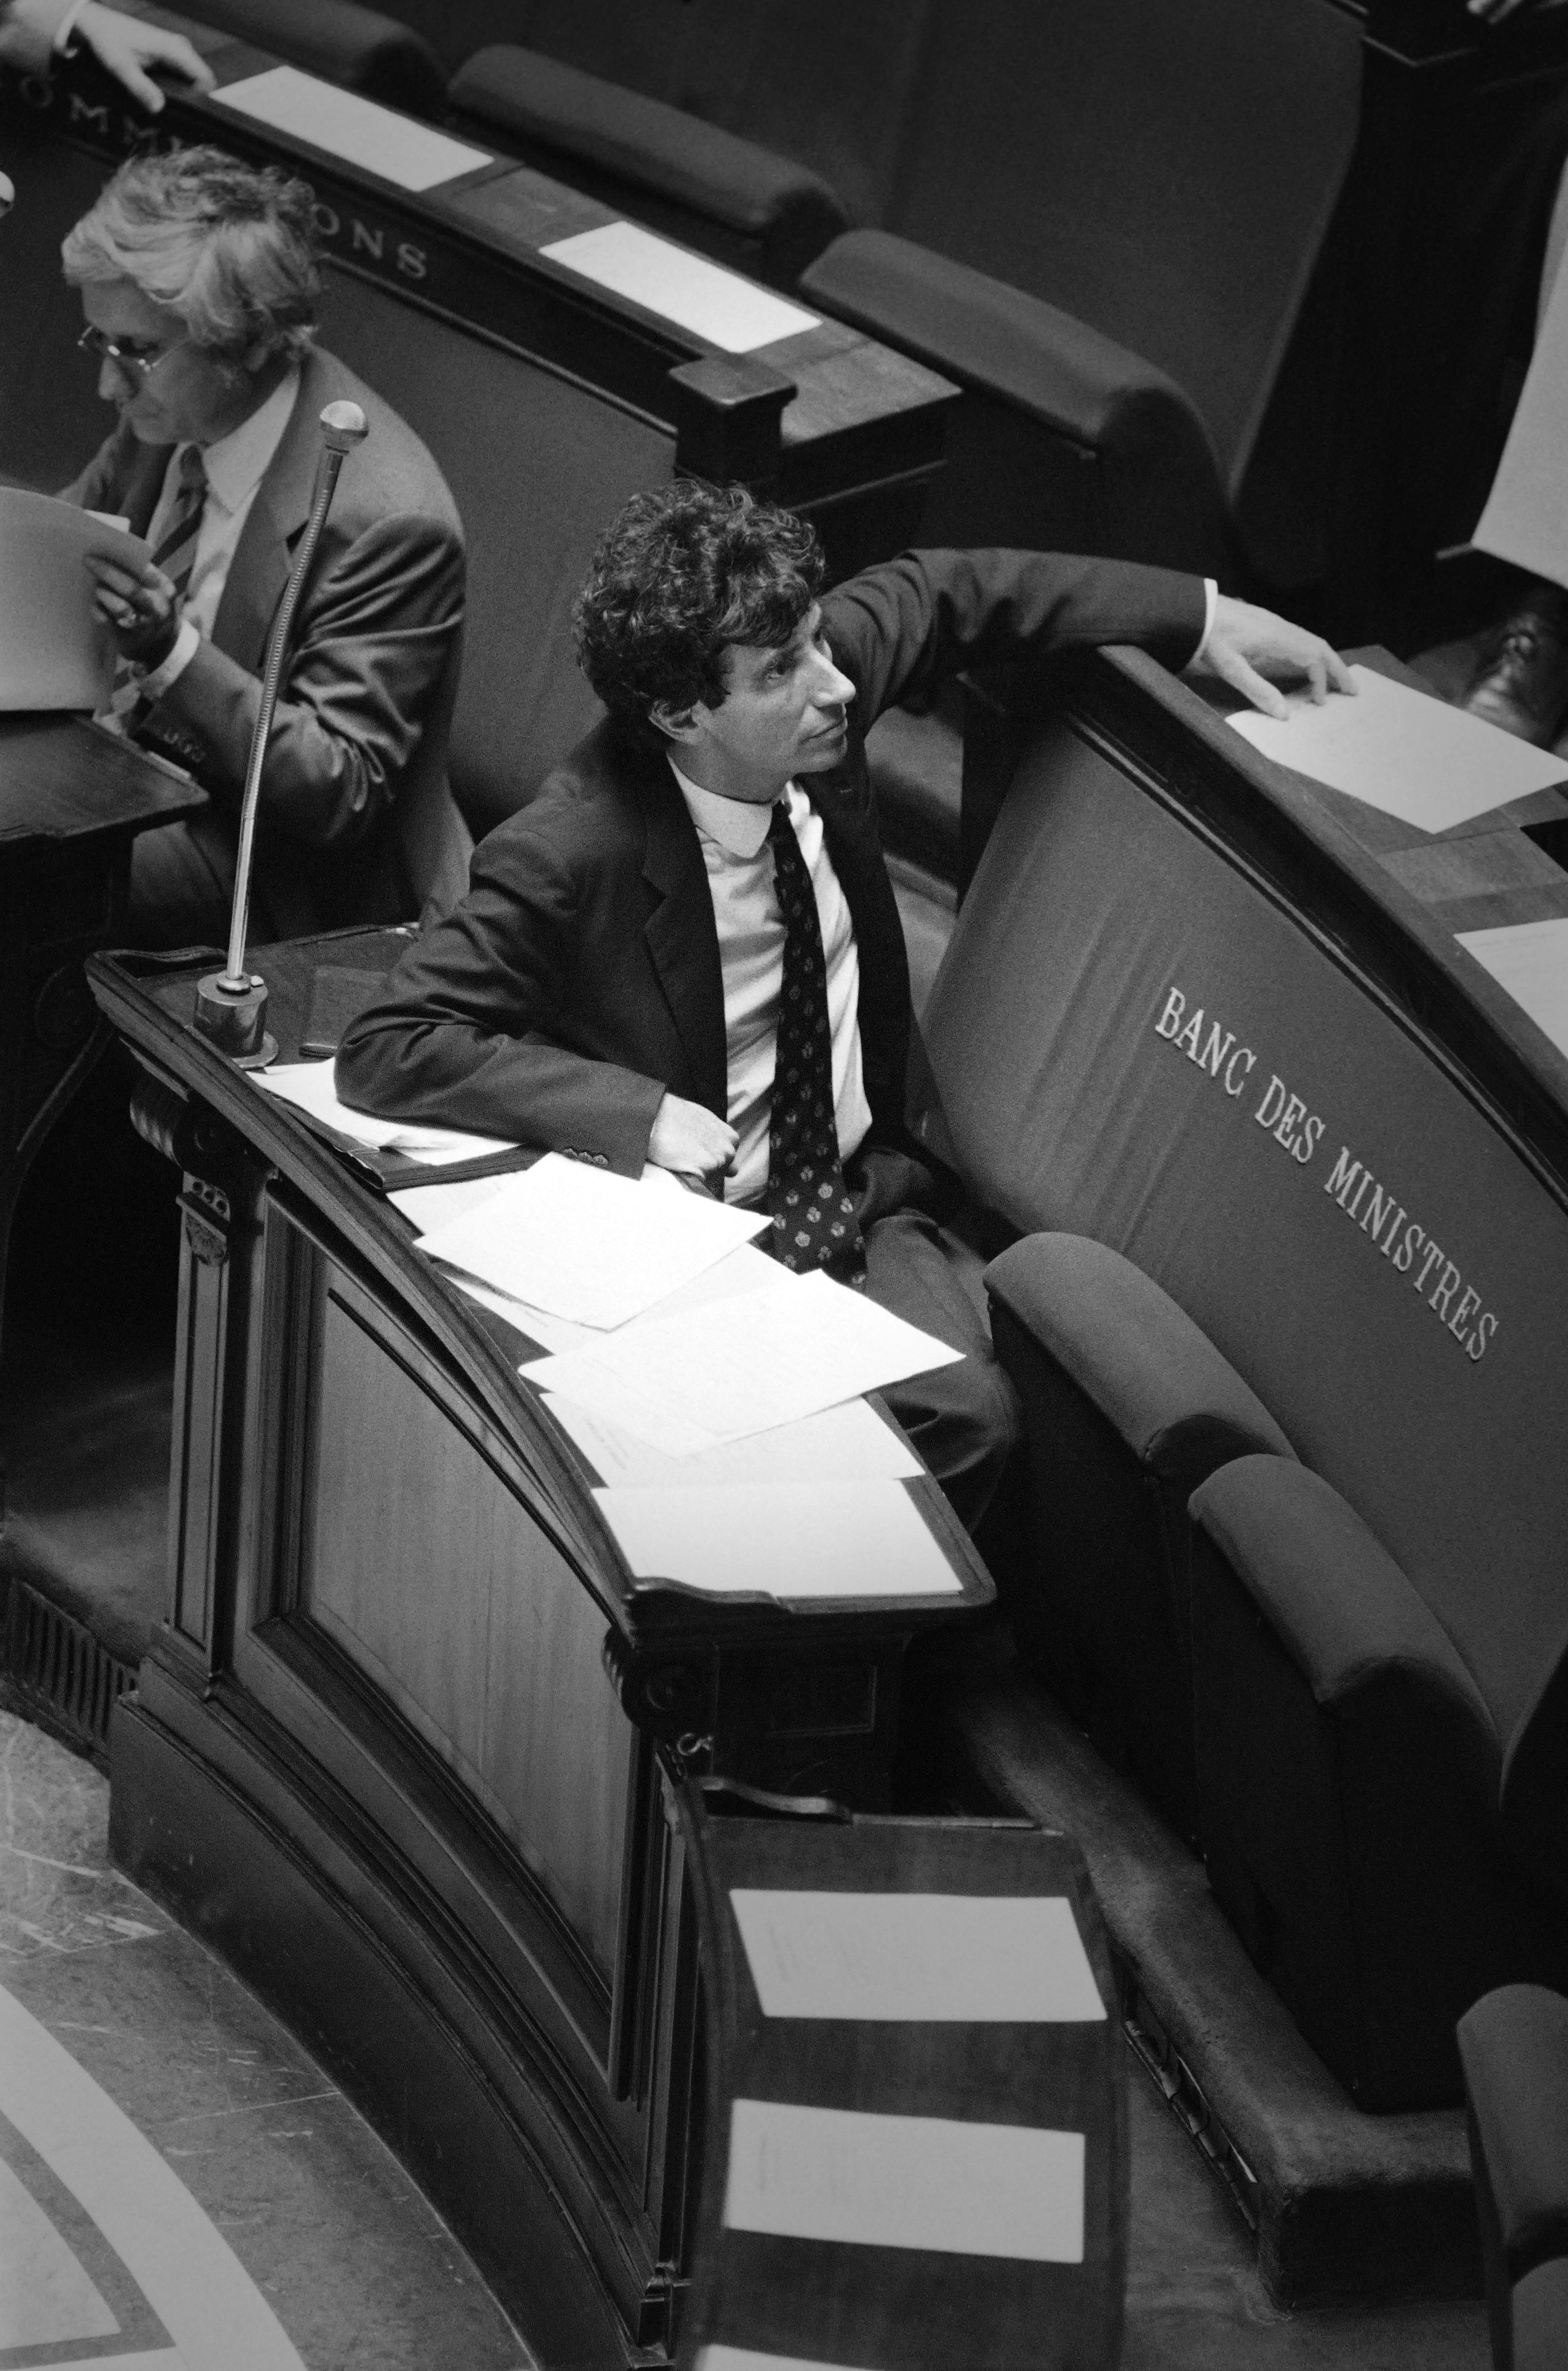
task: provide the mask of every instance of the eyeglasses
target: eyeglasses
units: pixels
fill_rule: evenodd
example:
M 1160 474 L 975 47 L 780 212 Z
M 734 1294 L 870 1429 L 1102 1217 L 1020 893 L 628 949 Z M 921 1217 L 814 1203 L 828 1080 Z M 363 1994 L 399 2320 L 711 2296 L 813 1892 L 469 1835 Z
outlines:
M 76 341 L 77 347 L 100 360 L 112 361 L 125 372 L 136 375 L 144 383 L 169 356 L 192 341 L 185 337 L 160 353 L 144 353 L 125 349 L 112 341 L 98 327 L 89 323 L 81 332 Z

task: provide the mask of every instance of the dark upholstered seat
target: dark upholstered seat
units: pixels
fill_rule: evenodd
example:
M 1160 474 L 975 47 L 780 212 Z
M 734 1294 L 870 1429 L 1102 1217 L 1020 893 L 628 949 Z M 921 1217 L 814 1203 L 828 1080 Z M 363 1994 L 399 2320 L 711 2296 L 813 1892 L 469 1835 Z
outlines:
M 1481 2227 L 1493 2363 L 1499 2371 L 1561 2371 L 1568 2365 L 1568 1999 L 1535 1985 L 1511 1985 L 1491 1993 L 1469 2010 L 1458 2025 L 1458 2045 L 1464 2076 L 1470 2148 Z
M 931 542 L 1007 543 L 1090 551 L 1216 573 L 1228 559 L 1226 503 L 1209 434 L 1189 398 L 1163 371 L 1052 303 L 886 231 L 860 228 L 836 239 L 804 272 L 799 286 L 806 299 L 927 363 L 966 391 L 947 429 L 947 461 L 922 521 L 922 535 Z
M 863 325 L 947 368 L 963 352 L 966 271 L 1040 302 L 1081 364 L 1119 373 L 1108 444 L 1043 427 L 1056 370 L 1029 365 L 1020 400 L 1012 351 L 1036 343 L 1040 324 L 989 326 L 974 341 L 951 502 L 923 531 L 928 540 L 1006 540 L 1119 552 L 1213 571 L 1218 524 L 1235 518 L 1251 535 L 1246 482 L 1356 138 L 1362 30 L 1355 16 L 1316 0 L 1272 0 L 1267 40 L 1258 39 L 1256 0 L 1201 0 L 1176 11 L 1131 0 L 986 0 L 979 11 L 934 0 L 514 0 L 470 17 L 469 47 L 502 42 L 458 68 L 453 101 L 490 137 L 703 250 L 783 281 L 787 255 L 826 245 L 824 196 L 856 233 L 894 233 L 898 249 L 856 247 L 807 291 L 837 313 L 857 280 Z M 1292 508 L 1304 518 L 1256 556 L 1278 582 L 1309 580 L 1320 535 L 1309 495 Z M 431 0 L 397 0 L 455 64 L 453 39 Z M 1313 429 L 1286 428 L 1290 460 L 1318 484 Z
M 1052 1690 L 1113 1760 L 1129 1767 L 1182 1835 L 1195 1834 L 1196 1810 L 1190 1644 L 1188 1497 L 1219 1464 L 1261 1450 L 1289 1460 L 1291 1446 L 1261 1402 L 1196 1325 L 1160 1288 L 1114 1250 L 1081 1236 L 1047 1232 L 1026 1237 L 993 1262 L 986 1274 L 997 1350 L 1023 1400 L 1029 1463 L 1028 1556 L 1009 1608 L 1020 1645 Z
M 847 225 L 846 209 L 829 184 L 809 168 L 662 102 L 527 49 L 507 44 L 485 49 L 466 63 L 453 81 L 450 98 L 456 124 L 672 236 L 696 243 L 719 260 L 779 287 L 790 287 L 804 266 Z
M 1489 1987 L 1554 1964 L 1546 1915 L 1534 1910 L 1505 1844 L 1498 1808 L 1502 1756 L 1493 1723 L 1470 1671 L 1404 1573 L 1331 1485 L 1294 1462 L 1251 1456 L 1214 1474 L 1193 1496 L 1193 1644 L 1199 1818 L 1211 1885 L 1256 1962 L 1281 1993 L 1310 2042 L 1362 2106 L 1390 2110 L 1435 2106 L 1458 2098 L 1455 2020 Z
M 429 43 L 408 25 L 352 0 L 196 0 L 189 12 L 213 27 L 233 34 L 329 81 L 408 113 L 433 119 L 443 111 L 446 98 L 445 76 Z

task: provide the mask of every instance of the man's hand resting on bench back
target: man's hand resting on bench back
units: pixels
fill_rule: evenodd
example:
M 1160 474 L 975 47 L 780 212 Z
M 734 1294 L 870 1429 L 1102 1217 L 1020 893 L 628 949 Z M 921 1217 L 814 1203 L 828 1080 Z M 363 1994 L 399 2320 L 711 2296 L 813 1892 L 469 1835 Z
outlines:
M 1220 594 L 1216 596 L 1213 621 L 1201 650 L 1185 672 L 1218 678 L 1263 712 L 1282 719 L 1287 712 L 1286 703 L 1273 683 L 1305 684 L 1315 702 L 1322 703 L 1331 689 L 1354 695 L 1357 688 L 1345 664 L 1323 639 L 1265 609 Z

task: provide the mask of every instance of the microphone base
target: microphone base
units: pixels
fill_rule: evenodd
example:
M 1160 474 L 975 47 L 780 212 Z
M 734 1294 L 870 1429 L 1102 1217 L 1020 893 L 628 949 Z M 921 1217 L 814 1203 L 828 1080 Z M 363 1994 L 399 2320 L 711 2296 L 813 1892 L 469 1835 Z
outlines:
M 230 989 L 221 973 L 204 976 L 198 984 L 194 1021 L 196 1033 L 241 1069 L 263 1068 L 276 1057 L 278 1041 L 265 1028 L 269 989 L 261 979 L 252 977 L 242 989 Z

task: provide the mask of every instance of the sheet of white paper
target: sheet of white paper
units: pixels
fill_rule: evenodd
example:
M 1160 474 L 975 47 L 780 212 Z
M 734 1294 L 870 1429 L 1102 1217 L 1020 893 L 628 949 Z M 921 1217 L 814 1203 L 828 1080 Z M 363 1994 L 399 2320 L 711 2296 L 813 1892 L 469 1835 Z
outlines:
M 1568 584 L 1568 477 L 1562 465 L 1568 432 L 1568 272 L 1560 268 L 1533 346 L 1531 359 L 1491 492 L 1472 538 L 1475 547 L 1560 584 Z
M 857 1483 L 917 1477 L 924 1469 L 907 1442 L 861 1398 L 690 1457 L 669 1457 L 582 1405 L 547 1393 L 546 1404 L 607 1486 L 628 1489 L 693 1488 L 733 1485 Z
M 421 1239 L 423 1251 L 531 1305 L 580 1323 L 603 1327 L 620 1326 L 757 1234 L 767 1223 L 767 1213 L 736 1209 L 659 1180 L 630 1180 L 555 1154 L 546 1154 L 533 1168 L 509 1180 L 505 1193 Z
M 1103 2021 L 1106 2013 L 1067 1899 L 733 1889 L 730 1896 L 763 2011 L 767 2017 L 864 2020 L 1054 2023 Z
M 859 2365 L 831 2365 L 795 2356 L 787 2357 L 721 2342 L 706 2344 L 698 2351 L 695 2371 L 859 2371 Z
M 771 1428 L 909 1376 L 956 1362 L 961 1354 L 820 1273 L 802 1278 L 780 1272 L 771 1285 L 674 1316 L 655 1315 L 568 1355 L 526 1369 L 531 1382 L 594 1409 L 674 1456 Z
M 1458 933 L 1458 942 L 1486 969 L 1563 1054 L 1568 1056 L 1568 919 L 1556 919 Z
M 513 1149 L 502 1139 L 398 1119 L 386 1119 L 353 1109 L 340 1101 L 335 1092 L 333 1060 L 328 1059 L 273 1065 L 248 1074 L 257 1086 L 304 1111 L 351 1139 L 375 1149 L 394 1151 L 433 1165 L 485 1157 Z
M 1305 694 L 1289 695 L 1290 717 L 1282 723 L 1251 709 L 1228 719 L 1233 727 L 1269 758 L 1426 831 L 1438 832 L 1552 784 L 1568 781 L 1568 763 L 1435 699 L 1357 665 L 1351 670 L 1360 688 L 1358 697 L 1332 695 L 1320 707 Z
M 151 555 L 145 543 L 75 504 L 23 489 L 0 486 L 0 711 L 73 711 L 93 713 L 105 704 L 114 677 L 114 646 L 108 629 L 96 620 L 92 607 L 94 585 L 84 561 L 88 550 L 110 550 L 132 568 L 145 564 Z
M 461 143 L 421 122 L 289 65 L 281 65 L 213 91 L 212 101 L 288 133 L 410 191 L 425 191 L 491 162 L 491 155 Z
M 1040 2261 L 1083 2261 L 1084 2135 L 1073 2132 L 925 2117 L 888 2115 L 740 2098 L 732 2101 L 723 2221 L 727 2227 L 797 2238 Z
M 819 318 L 767 290 L 629 222 L 617 222 L 565 238 L 540 249 L 539 253 L 684 328 L 727 353 L 747 353 L 819 326 Z
M 412 1224 L 420 1236 L 478 1207 L 505 1186 L 508 1177 L 501 1175 L 392 1189 L 386 1197 Z
M 777 1599 L 896 1598 L 958 1594 L 960 1582 L 914 1500 L 896 1480 L 840 1483 L 596 1489 L 594 1494 L 637 1578 L 672 1580 L 713 1595 L 763 1593 Z

